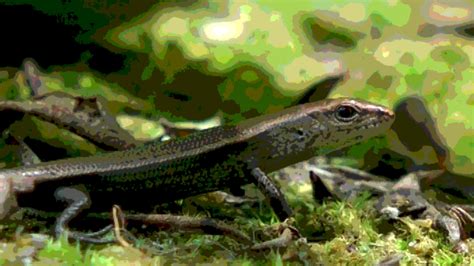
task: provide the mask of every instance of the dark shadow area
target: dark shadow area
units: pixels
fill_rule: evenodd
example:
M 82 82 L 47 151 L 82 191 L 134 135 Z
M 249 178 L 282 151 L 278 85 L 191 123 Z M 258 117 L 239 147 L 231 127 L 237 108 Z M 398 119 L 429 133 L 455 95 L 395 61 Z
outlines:
M 300 104 L 318 101 L 326 98 L 333 89 L 342 82 L 344 81 L 344 75 L 338 75 L 336 76 L 329 77 L 320 81 L 308 88 L 305 92 L 295 104 Z
M 28 5 L 6 5 L 0 3 L 0 25 L 2 25 L 2 41 L 0 44 L 0 67 L 19 67 L 25 58 L 32 58 L 42 67 L 46 69 L 55 65 L 67 65 L 77 63 L 82 61 L 90 66 L 92 69 L 105 74 L 118 71 L 124 67 L 125 55 L 116 54 L 94 43 L 81 43 L 76 37 L 85 32 L 83 28 L 77 24 L 65 23 L 60 16 L 50 15 L 37 10 L 33 7 Z M 75 14 L 67 14 L 73 18 Z
M 12 6 L 0 5 L 0 23 L 2 26 L 2 39 L 0 50 L 0 67 L 19 67 L 25 58 L 30 57 L 35 59 L 41 66 L 46 68 L 52 65 L 57 65 L 70 64 L 79 61 L 81 53 L 86 50 L 84 46 L 79 44 L 75 41 L 75 37 L 81 32 L 81 27 L 74 25 L 65 25 L 59 21 L 57 17 L 47 15 L 33 9 L 33 7 L 26 5 Z
M 319 16 L 313 15 L 310 17 L 304 18 L 301 22 L 303 28 L 308 38 L 312 43 L 314 47 L 318 47 L 318 50 L 340 51 L 339 52 L 355 49 L 359 40 L 365 37 L 365 34 L 353 31 L 351 29 L 338 26 L 333 23 L 330 18 L 321 19 Z
M 24 140 L 27 145 L 31 148 L 31 150 L 35 152 L 41 160 L 42 161 L 50 161 L 57 160 L 69 157 L 67 151 L 47 144 L 47 143 L 35 139 L 29 138 L 25 138 Z

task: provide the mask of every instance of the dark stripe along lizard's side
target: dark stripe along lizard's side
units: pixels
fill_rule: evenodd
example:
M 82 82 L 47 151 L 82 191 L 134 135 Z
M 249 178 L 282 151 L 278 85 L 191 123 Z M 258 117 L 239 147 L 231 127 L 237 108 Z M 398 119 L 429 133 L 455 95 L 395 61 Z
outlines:
M 13 189 L 19 206 L 29 206 L 41 209 L 58 209 L 52 193 L 59 187 L 83 185 L 92 200 L 92 208 L 108 208 L 117 203 L 127 209 L 137 209 L 144 205 L 150 206 L 152 202 L 165 202 L 216 190 L 235 187 L 254 182 L 270 200 L 272 206 L 279 218 L 283 219 L 291 215 L 291 210 L 278 189 L 265 174 L 310 158 L 317 154 L 347 146 L 380 134 L 388 130 L 394 119 L 394 114 L 384 107 L 360 100 L 341 98 L 310 103 L 289 108 L 277 113 L 246 120 L 235 126 L 223 126 L 197 132 L 186 137 L 165 142 L 154 142 L 137 148 L 88 157 L 71 158 L 4 170 L 0 171 L 0 181 L 12 178 Z M 64 193 L 55 193 L 64 199 Z

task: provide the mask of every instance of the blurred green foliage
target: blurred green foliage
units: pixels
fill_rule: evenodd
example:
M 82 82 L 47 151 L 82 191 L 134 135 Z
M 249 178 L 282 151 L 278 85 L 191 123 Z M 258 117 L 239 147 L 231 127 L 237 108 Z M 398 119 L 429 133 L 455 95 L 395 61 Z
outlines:
M 346 96 L 362 98 L 392 107 L 408 95 L 420 95 L 425 101 L 429 112 L 435 118 L 436 128 L 449 148 L 448 169 L 472 176 L 474 164 L 474 115 L 473 111 L 474 79 L 474 47 L 470 39 L 453 31 L 449 32 L 447 26 L 469 22 L 472 4 L 468 1 L 450 5 L 433 2 L 428 3 L 393 1 L 297 1 L 290 3 L 283 1 L 264 1 L 230 2 L 210 1 L 205 5 L 196 5 L 178 9 L 168 8 L 158 5 L 142 15 L 109 31 L 106 37 L 107 42 L 115 46 L 147 55 L 159 72 L 163 72 L 171 85 L 168 89 L 184 92 L 191 90 L 206 94 L 216 89 L 203 77 L 194 79 L 187 89 L 173 88 L 173 79 L 189 67 L 205 76 L 213 74 L 224 78 L 217 86 L 221 104 L 207 106 L 223 111 L 226 120 L 240 120 L 246 117 L 281 109 L 295 101 L 317 82 L 328 77 L 342 74 L 346 75 L 345 82 L 330 92 L 330 97 Z M 407 151 L 393 133 L 389 140 L 389 147 L 397 152 L 413 158 L 417 164 L 432 163 L 437 160 L 434 152 Z M 428 25 L 435 25 L 431 33 L 419 34 Z M 190 106 L 187 110 L 192 113 L 197 110 Z M 196 97 L 196 101 L 207 101 Z M 176 48 L 180 54 L 176 56 Z
M 234 122 L 263 113 L 273 112 L 295 103 L 302 96 L 316 88 L 315 95 L 324 96 L 318 89 L 317 83 L 329 77 L 344 75 L 344 81 L 329 93 L 329 97 L 345 96 L 362 98 L 393 107 L 406 96 L 418 95 L 423 98 L 449 151 L 448 168 L 458 173 L 470 175 L 474 174 L 474 66 L 474 47 L 470 36 L 459 34 L 455 26 L 470 22 L 473 4 L 468 1 L 446 4 L 429 1 L 425 3 L 406 1 L 293 1 L 198 1 L 192 4 L 178 6 L 166 1 L 144 8 L 145 3 L 139 4 L 127 1 L 96 4 L 80 1 L 57 2 L 56 5 L 25 0 L 20 3 L 31 4 L 34 8 L 58 17 L 65 22 L 80 25 L 84 30 L 81 38 L 91 38 L 102 45 L 128 54 L 127 67 L 120 72 L 97 77 L 82 71 L 63 71 L 60 66 L 52 73 L 43 77 L 49 90 L 61 90 L 81 96 L 102 95 L 113 103 L 111 107 L 117 114 L 126 109 L 138 110 L 146 117 L 158 115 L 181 120 L 202 120 L 220 112 L 225 122 Z M 412 152 L 402 145 L 396 134 L 389 133 L 388 145 L 391 150 L 411 158 L 418 164 L 431 164 L 437 160 L 435 152 L 429 148 Z M 0 84 L 0 97 L 5 98 L 26 98 L 28 94 L 24 78 L 18 75 Z

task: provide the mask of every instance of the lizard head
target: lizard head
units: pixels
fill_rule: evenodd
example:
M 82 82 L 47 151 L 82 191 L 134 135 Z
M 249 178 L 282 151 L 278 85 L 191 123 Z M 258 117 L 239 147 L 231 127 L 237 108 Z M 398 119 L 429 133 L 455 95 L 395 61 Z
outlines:
M 308 159 L 317 154 L 323 154 L 370 138 L 383 133 L 388 130 L 394 120 L 394 113 L 385 107 L 355 99 L 342 98 L 338 99 L 331 99 L 295 106 L 276 113 L 247 120 L 238 125 L 239 135 L 250 148 L 248 157 L 258 158 L 260 166 L 267 171 L 275 170 L 288 165 Z
M 312 129 L 319 133 L 314 145 L 331 149 L 332 147 L 337 148 L 348 146 L 355 143 L 360 142 L 383 133 L 389 129 L 395 118 L 394 113 L 385 107 L 375 104 L 357 99 L 343 98 L 325 100 L 305 107 L 306 114 L 314 120 Z

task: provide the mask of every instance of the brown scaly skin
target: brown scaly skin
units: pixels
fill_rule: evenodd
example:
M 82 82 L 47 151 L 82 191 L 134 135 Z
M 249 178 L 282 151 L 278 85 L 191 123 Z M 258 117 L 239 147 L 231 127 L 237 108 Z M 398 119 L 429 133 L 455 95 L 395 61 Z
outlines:
M 18 205 L 50 210 L 58 209 L 58 205 L 52 196 L 55 192 L 57 197 L 68 202 L 70 209 L 63 212 L 64 224 L 90 203 L 82 197 L 89 195 L 94 202 L 91 207 L 109 209 L 114 203 L 126 208 L 140 209 L 143 205 L 151 206 L 152 202 L 166 202 L 208 192 L 244 185 L 252 182 L 257 184 L 268 198 L 280 221 L 291 215 L 291 210 L 279 190 L 265 174 L 313 157 L 318 154 L 350 145 L 384 133 L 394 121 L 394 114 L 386 108 L 360 100 L 342 98 L 327 100 L 295 106 L 276 113 L 246 120 L 235 126 L 222 126 L 194 133 L 186 137 L 163 142 L 156 142 L 132 149 L 88 157 L 72 158 L 42 163 L 0 171 L 0 185 L 6 188 L 11 179 L 11 189 L 16 196 Z M 56 191 L 58 187 L 76 187 L 80 185 L 87 193 L 75 193 L 72 189 Z M 9 209 L 0 203 L 0 218 L 8 213 Z

